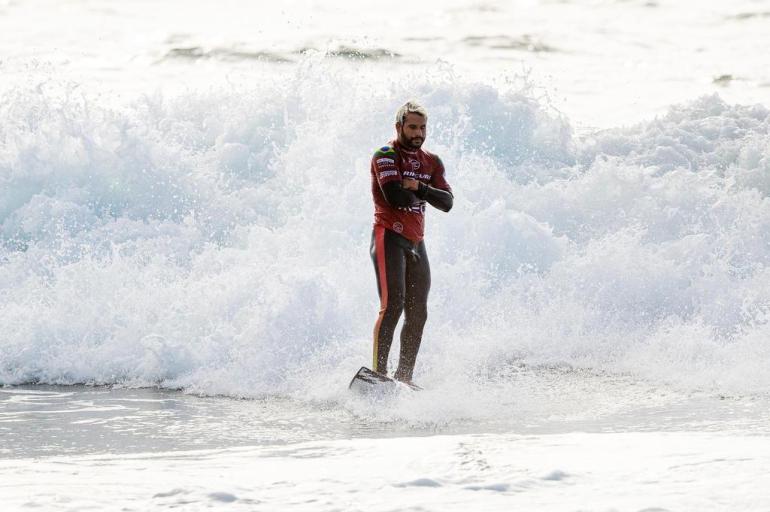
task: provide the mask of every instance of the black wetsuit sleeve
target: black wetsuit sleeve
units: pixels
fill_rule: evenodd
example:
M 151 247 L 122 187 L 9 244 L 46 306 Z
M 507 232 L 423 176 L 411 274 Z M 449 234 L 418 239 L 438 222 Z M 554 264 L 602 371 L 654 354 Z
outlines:
M 418 190 L 416 194 L 418 198 L 423 199 L 434 207 L 445 212 L 449 212 L 453 206 L 453 195 L 450 191 L 437 188 L 428 185 L 424 183 L 420 182 Z
M 381 185 L 381 189 L 386 200 L 391 207 L 405 207 L 410 206 L 416 202 L 416 198 L 414 193 L 408 190 L 403 189 L 400 181 L 391 181 Z

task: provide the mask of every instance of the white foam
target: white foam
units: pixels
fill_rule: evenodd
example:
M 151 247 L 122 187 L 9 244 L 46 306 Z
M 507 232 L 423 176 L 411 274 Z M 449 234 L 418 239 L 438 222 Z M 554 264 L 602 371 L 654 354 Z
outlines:
M 436 417 L 487 415 L 494 401 L 519 384 L 489 381 L 519 364 L 578 367 L 668 382 L 687 388 L 746 394 L 770 392 L 770 381 L 759 370 L 770 362 L 767 337 L 769 229 L 766 173 L 770 118 L 766 107 L 729 105 L 712 95 L 672 109 L 668 116 L 630 128 L 600 132 L 588 140 L 573 136 L 568 123 L 521 89 L 492 87 L 455 77 L 442 65 L 394 81 L 311 56 L 301 72 L 272 76 L 261 83 L 172 96 L 145 96 L 117 107 L 70 84 L 47 84 L 2 95 L 0 110 L 15 113 L 0 128 L 1 225 L 0 305 L 3 321 L 0 382 L 160 384 L 199 392 L 252 396 L 281 393 L 336 400 L 355 368 L 369 361 L 371 328 L 378 305 L 368 251 L 371 220 L 368 155 L 389 138 L 391 113 L 403 98 L 416 94 L 432 112 L 428 147 L 442 156 L 456 194 L 455 208 L 449 215 L 429 211 L 426 230 L 434 282 L 418 377 L 425 384 L 470 389 L 468 402 L 438 402 Z
M 417 504 L 426 510 L 460 511 L 479 508 L 497 512 L 535 505 L 538 510 L 555 511 L 574 510 L 576 502 L 597 510 L 724 510 L 724 503 L 741 510 L 762 510 L 768 499 L 768 439 L 762 436 L 686 431 L 682 432 L 574 433 L 555 435 L 464 435 L 304 442 L 278 448 L 274 446 L 130 454 L 70 455 L 37 459 L 12 458 L 0 460 L 6 506 L 16 509 L 28 507 L 57 508 L 64 502 L 73 507 L 152 509 L 162 507 L 225 508 L 229 510 L 334 509 L 344 502 L 368 510 L 410 509 Z

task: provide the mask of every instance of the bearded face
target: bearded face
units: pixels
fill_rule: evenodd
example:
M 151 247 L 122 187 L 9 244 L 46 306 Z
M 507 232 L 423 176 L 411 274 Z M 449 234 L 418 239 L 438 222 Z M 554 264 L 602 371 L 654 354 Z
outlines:
M 397 122 L 396 126 L 399 142 L 404 148 L 416 150 L 420 148 L 425 141 L 427 130 L 426 125 L 428 120 L 423 116 L 416 113 L 408 113 L 402 124 Z

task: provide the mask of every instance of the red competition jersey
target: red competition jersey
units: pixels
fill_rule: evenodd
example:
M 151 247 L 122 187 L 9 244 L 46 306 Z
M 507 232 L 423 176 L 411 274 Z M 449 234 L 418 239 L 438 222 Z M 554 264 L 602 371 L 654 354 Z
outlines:
M 426 202 L 417 198 L 409 207 L 393 207 L 388 204 L 381 188 L 383 184 L 393 181 L 400 181 L 404 178 L 413 178 L 435 188 L 445 190 L 451 193 L 451 189 L 445 178 L 445 169 L 439 157 L 421 149 L 414 151 L 407 151 L 394 141 L 374 152 L 371 163 L 372 192 L 375 206 L 374 225 L 383 227 L 395 232 L 416 243 L 424 239 L 424 218 Z

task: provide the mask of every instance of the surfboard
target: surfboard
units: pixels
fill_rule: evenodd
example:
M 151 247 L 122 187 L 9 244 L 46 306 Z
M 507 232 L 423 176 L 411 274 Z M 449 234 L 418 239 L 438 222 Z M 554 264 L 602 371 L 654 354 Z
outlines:
M 387 390 L 396 390 L 400 388 L 405 388 L 417 391 L 423 389 L 418 386 L 413 384 L 401 382 L 369 369 L 365 367 L 361 367 L 350 382 L 349 387 L 350 390 L 365 394 L 375 392 Z

